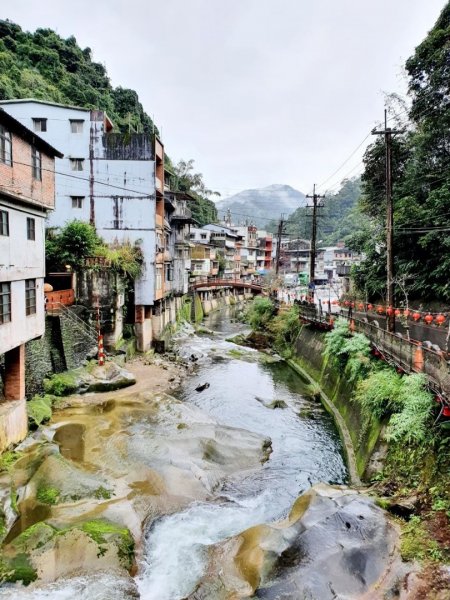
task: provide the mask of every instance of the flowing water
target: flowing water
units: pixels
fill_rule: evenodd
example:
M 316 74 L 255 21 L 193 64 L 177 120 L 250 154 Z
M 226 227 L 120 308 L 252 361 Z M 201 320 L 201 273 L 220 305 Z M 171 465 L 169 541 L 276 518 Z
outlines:
M 197 476 L 205 493 L 195 495 L 180 509 L 167 510 L 165 515 L 148 521 L 135 582 L 114 574 L 83 575 L 49 584 L 34 584 L 27 588 L 0 591 L 0 598 L 60 599 L 99 600 L 140 597 L 144 600 L 179 600 L 192 593 L 206 568 L 208 547 L 257 524 L 277 520 L 287 515 L 296 498 L 315 482 L 346 483 L 347 475 L 341 444 L 332 420 L 319 403 L 307 397 L 307 385 L 284 362 L 274 360 L 262 353 L 238 347 L 225 339 L 245 330 L 243 325 L 233 321 L 231 310 L 212 314 L 205 323 L 212 333 L 204 335 L 181 335 L 177 341 L 179 354 L 186 357 L 194 357 L 196 368 L 184 381 L 173 406 L 166 406 L 158 410 L 183 414 L 183 418 L 197 420 L 198 436 L 204 450 L 201 463 L 182 445 L 173 450 L 180 437 L 172 439 L 166 417 L 147 417 L 140 408 L 134 413 L 130 402 L 130 411 L 122 422 L 121 460 L 128 460 L 124 450 L 167 479 L 171 477 L 172 489 L 181 479 L 173 478 L 173 471 L 181 466 Z M 80 423 L 70 424 L 70 416 L 65 413 L 66 430 L 59 429 L 56 440 L 67 457 L 80 462 L 84 451 L 73 441 L 79 438 Z M 257 443 L 260 448 L 268 438 L 272 442 L 269 460 L 246 461 L 244 454 Z M 204 470 L 205 458 L 217 469 Z M 195 389 L 205 382 L 210 385 L 200 392 Z M 179 422 L 177 434 L 182 435 L 184 424 Z M 243 458 L 238 457 L 241 447 Z
M 223 481 L 215 491 L 218 501 L 195 503 L 184 511 L 162 518 L 151 526 L 146 535 L 146 551 L 137 582 L 142 599 L 155 600 L 177 600 L 192 592 L 205 567 L 208 546 L 260 523 L 276 520 L 286 515 L 296 498 L 315 482 L 342 483 L 347 479 L 340 441 L 331 418 L 317 402 L 305 398 L 306 385 L 285 362 L 266 363 L 257 351 L 243 350 L 242 356 L 232 357 L 240 351 L 224 339 L 242 331 L 243 325 L 231 322 L 228 313 L 213 313 L 205 324 L 216 333 L 210 337 L 195 337 L 180 341 L 180 353 L 198 357 L 199 369 L 186 383 L 181 394 L 181 400 L 195 405 L 224 424 L 256 433 L 271 439 L 273 450 L 268 461 L 258 469 L 239 473 Z M 285 403 L 285 408 L 267 408 L 275 400 Z M 209 387 L 199 394 L 195 388 L 202 383 L 210 383 Z

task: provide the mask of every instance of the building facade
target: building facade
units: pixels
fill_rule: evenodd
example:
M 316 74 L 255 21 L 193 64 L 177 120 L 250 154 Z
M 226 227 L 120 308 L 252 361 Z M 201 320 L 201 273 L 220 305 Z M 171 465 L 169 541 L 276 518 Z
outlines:
M 27 419 L 25 405 L 25 343 L 43 335 L 45 330 L 44 283 L 45 269 L 45 219 L 55 204 L 54 166 L 56 157 L 62 158 L 62 154 L 22 124 L 0 108 L 0 355 L 4 355 L 3 396 L 6 402 L 0 406 L 0 451 L 10 444 L 23 438 L 27 430 Z
M 48 227 L 63 227 L 66 223 L 75 219 L 91 223 L 99 235 L 111 246 L 126 244 L 139 245 L 143 257 L 142 274 L 134 283 L 135 325 L 139 349 L 144 350 L 150 347 L 153 335 L 152 318 L 164 296 L 164 260 L 158 261 L 158 248 L 165 248 L 164 213 L 164 150 L 160 141 L 147 134 L 130 133 L 126 135 L 114 132 L 113 124 L 104 111 L 85 109 L 36 100 L 13 100 L 0 102 L 1 106 L 23 124 L 39 133 L 45 140 L 61 149 L 65 156 L 56 161 L 56 208 L 48 220 Z M 115 336 L 120 337 L 120 328 L 115 328 Z

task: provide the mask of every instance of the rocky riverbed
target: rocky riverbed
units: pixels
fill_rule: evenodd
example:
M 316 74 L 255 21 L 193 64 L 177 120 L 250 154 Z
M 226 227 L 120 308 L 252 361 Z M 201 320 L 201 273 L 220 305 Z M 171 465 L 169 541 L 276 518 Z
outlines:
M 125 365 L 138 382 L 125 390 L 69 396 L 50 421 L 19 445 L 14 463 L 2 472 L 0 491 L 5 526 L 2 553 L 0 598 L 114 599 L 139 598 L 145 600 L 274 598 L 364 598 L 405 597 L 405 587 L 394 596 L 406 569 L 398 557 L 398 531 L 383 511 L 366 495 L 346 487 L 347 475 L 340 441 L 332 421 L 318 401 L 308 396 L 306 384 L 282 361 L 257 351 L 239 348 L 225 339 L 244 329 L 225 315 L 212 315 L 201 337 L 187 328 L 177 341 L 177 354 L 168 359 L 145 357 Z

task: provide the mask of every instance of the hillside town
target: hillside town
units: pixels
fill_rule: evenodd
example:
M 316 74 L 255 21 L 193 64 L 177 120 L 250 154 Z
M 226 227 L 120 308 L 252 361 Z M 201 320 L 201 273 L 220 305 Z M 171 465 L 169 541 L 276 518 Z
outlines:
M 450 1 L 401 1 L 386 19 L 384 7 L 350 2 L 309 4 L 286 0 L 282 10 L 266 0 L 227 6 L 178 0 L 167 3 L 97 3 L 86 10 L 57 10 L 49 0 L 32 7 L 18 0 L 0 20 L 0 600 L 243 600 L 247 598 L 298 600 L 450 600 L 450 153 Z
M 163 341 L 196 288 L 215 296 L 219 290 L 233 290 L 239 282 L 261 285 L 273 276 L 278 244 L 272 234 L 251 224 L 235 225 L 231 214 L 225 214 L 223 220 L 199 227 L 191 215 L 189 193 L 173 190 L 171 171 L 165 167 L 163 142 L 156 136 L 118 133 L 105 112 L 32 99 L 0 101 L 0 117 L 2 121 L 2 148 L 0 185 L 2 208 L 2 256 L 9 258 L 2 266 L 2 321 L 0 354 L 5 354 L 5 398 L 22 402 L 21 424 L 13 438 L 5 437 L 4 447 L 20 439 L 26 429 L 25 398 L 26 342 L 43 335 L 46 311 L 53 315 L 75 305 L 85 307 L 88 321 L 95 322 L 107 349 L 113 347 L 124 334 L 124 281 L 111 275 L 108 263 L 100 257 L 86 256 L 82 267 L 75 272 L 69 264 L 64 272 L 45 272 L 45 232 L 55 232 L 74 220 L 88 223 L 110 247 L 137 246 L 142 256 L 142 271 L 133 281 L 133 304 L 127 307 L 132 316 L 137 350 L 144 352 Z M 340 278 L 360 258 L 342 245 L 317 249 L 315 282 L 340 287 Z M 307 279 L 310 260 L 310 241 L 281 237 L 279 272 L 294 274 L 293 287 Z

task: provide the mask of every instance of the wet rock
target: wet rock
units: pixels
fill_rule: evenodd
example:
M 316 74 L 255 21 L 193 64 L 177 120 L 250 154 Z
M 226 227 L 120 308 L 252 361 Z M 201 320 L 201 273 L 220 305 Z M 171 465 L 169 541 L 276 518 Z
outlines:
M 136 383 L 135 377 L 129 372 L 112 361 L 110 361 L 101 366 L 91 362 L 87 367 L 75 369 L 70 371 L 53 375 L 50 379 L 44 380 L 44 387 L 46 394 L 57 396 L 64 396 L 76 393 L 111 391 L 120 389 Z
M 260 398 L 262 397 L 255 396 L 255 399 L 262 404 L 267 408 L 274 409 L 282 409 L 287 408 L 287 405 L 285 401 L 281 399 L 273 399 L 275 400 Z
M 112 486 L 102 478 L 75 467 L 72 462 L 67 460 L 59 454 L 55 453 L 45 458 L 26 486 L 21 490 L 20 502 L 32 500 L 37 503 L 51 506 L 59 504 L 75 502 L 84 498 L 93 498 L 99 500 L 110 499 L 113 493 Z
M 0 568 L 3 581 L 21 581 L 28 584 L 38 578 L 46 583 L 82 570 L 85 573 L 107 569 L 130 570 L 133 564 L 134 546 L 133 538 L 128 530 L 105 520 L 92 520 L 81 523 L 67 529 L 59 529 L 45 522 L 40 522 L 27 529 L 3 549 Z
M 198 392 L 201 392 L 210 387 L 210 384 L 207 382 L 204 383 L 199 385 L 194 389 Z
M 207 575 L 190 599 L 205 598 L 207 589 L 218 589 L 216 599 L 253 597 L 270 599 L 307 598 L 311 600 L 332 600 L 338 598 L 354 599 L 369 598 L 382 598 L 381 584 L 388 573 L 390 581 L 397 576 L 404 577 L 400 561 L 397 565 L 396 545 L 398 533 L 385 514 L 369 497 L 342 486 L 336 487 L 318 484 L 301 496 L 294 504 L 288 518 L 282 522 L 252 527 L 241 534 L 215 546 L 212 552 Z M 376 595 L 369 595 L 376 590 Z

